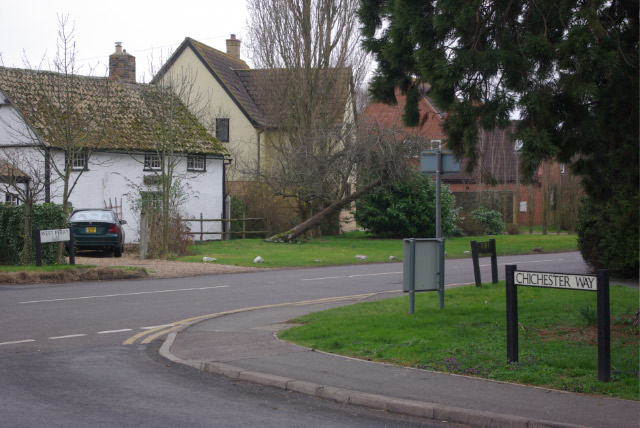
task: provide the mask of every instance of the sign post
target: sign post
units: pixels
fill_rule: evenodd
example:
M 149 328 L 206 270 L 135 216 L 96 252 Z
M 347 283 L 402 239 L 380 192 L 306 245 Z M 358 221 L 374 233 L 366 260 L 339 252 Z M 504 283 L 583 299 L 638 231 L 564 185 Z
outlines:
M 445 269 L 444 265 L 445 251 L 445 243 L 441 236 L 441 203 L 440 199 L 441 193 L 441 174 L 446 173 L 459 173 L 459 164 L 452 153 L 448 152 L 443 153 L 440 149 L 435 151 L 423 151 L 420 158 L 422 174 L 430 175 L 435 174 L 436 182 L 436 234 L 435 238 L 440 240 L 439 257 L 439 286 L 438 290 L 439 298 L 439 308 L 441 311 L 444 307 L 444 277 Z
M 506 277 L 506 304 L 507 326 L 507 363 L 518 362 L 518 331 L 517 286 L 524 286 L 589 291 L 597 292 L 598 340 L 598 379 L 603 382 L 610 382 L 610 312 L 609 289 L 609 275 L 608 270 L 598 270 L 595 275 L 586 275 L 523 271 L 518 271 L 516 265 L 507 265 L 505 269 Z
M 64 242 L 69 241 L 69 262 L 71 265 L 75 265 L 75 256 L 73 234 L 72 226 L 68 228 L 62 229 L 45 230 L 35 229 L 36 257 L 36 266 L 42 266 L 42 243 Z
M 491 260 L 492 283 L 497 285 L 498 279 L 497 260 L 495 239 L 491 239 L 488 241 L 479 242 L 475 241 L 470 241 L 471 247 L 475 281 L 477 287 L 481 287 L 481 277 L 479 261 L 478 259 L 480 255 L 490 254 Z

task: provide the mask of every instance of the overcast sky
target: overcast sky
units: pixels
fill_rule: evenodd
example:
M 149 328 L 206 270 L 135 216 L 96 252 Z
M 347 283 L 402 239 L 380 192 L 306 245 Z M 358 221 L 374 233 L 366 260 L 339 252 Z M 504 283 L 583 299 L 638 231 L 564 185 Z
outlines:
M 180 1 L 114 0 L 105 1 L 77 0 L 0 0 L 0 65 L 24 68 L 23 58 L 25 53 L 32 66 L 37 67 L 44 55 L 51 60 L 55 57 L 58 26 L 57 14 L 69 15 L 69 29 L 74 28 L 78 63 L 85 64 L 79 73 L 88 74 L 90 64 L 95 67 L 94 75 L 104 75 L 108 61 L 108 56 L 115 51 L 114 42 L 119 41 L 123 43 L 123 48 L 136 57 L 138 81 L 150 81 L 149 64 L 152 57 L 157 63 L 161 57 L 165 59 L 170 51 L 175 50 L 187 35 L 219 50 L 226 51 L 225 40 L 233 33 L 243 41 L 246 28 L 247 14 L 244 0 L 184 0 Z M 243 45 L 242 58 L 247 60 Z

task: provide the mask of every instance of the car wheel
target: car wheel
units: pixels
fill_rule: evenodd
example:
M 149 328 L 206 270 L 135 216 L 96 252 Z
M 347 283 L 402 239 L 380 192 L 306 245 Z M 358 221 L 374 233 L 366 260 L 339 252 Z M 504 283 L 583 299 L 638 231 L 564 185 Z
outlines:
M 123 248 L 121 245 L 120 247 L 116 247 L 114 250 L 114 256 L 117 257 L 121 257 L 123 252 Z

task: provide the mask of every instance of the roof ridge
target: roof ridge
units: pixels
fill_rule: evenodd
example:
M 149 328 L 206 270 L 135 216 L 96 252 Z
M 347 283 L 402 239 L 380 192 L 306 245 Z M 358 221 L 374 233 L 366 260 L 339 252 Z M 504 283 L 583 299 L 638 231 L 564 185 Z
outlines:
M 225 57 L 234 61 L 240 63 L 246 67 L 248 68 L 243 68 L 243 70 L 250 69 L 250 68 L 246 62 L 246 61 L 231 55 L 218 49 L 212 47 L 203 43 L 192 38 L 187 36 L 186 39 L 190 41 L 193 44 L 197 44 L 201 45 L 204 49 L 209 49 L 213 51 L 215 51 L 215 53 L 224 55 Z

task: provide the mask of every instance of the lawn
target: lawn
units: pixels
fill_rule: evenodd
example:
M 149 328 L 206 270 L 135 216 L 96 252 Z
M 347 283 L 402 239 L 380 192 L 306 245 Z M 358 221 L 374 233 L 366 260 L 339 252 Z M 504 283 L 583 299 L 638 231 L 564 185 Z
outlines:
M 363 232 L 352 232 L 336 236 L 328 236 L 296 244 L 270 243 L 260 239 L 251 239 L 209 242 L 202 244 L 194 244 L 190 248 L 194 255 L 177 258 L 181 261 L 202 262 L 203 256 L 217 258 L 217 263 L 241 266 L 256 266 L 272 268 L 337 265 L 345 264 L 366 263 L 355 258 L 356 255 L 366 255 L 369 263 L 390 262 L 389 256 L 397 257 L 395 261 L 402 261 L 403 244 L 401 239 L 379 239 L 367 235 Z M 545 252 L 575 251 L 577 247 L 577 236 L 565 235 L 508 235 L 450 238 L 446 240 L 445 249 L 449 258 L 471 257 L 464 251 L 470 251 L 470 240 L 484 241 L 495 237 L 498 255 L 530 254 L 541 248 Z M 253 259 L 257 256 L 264 258 L 264 263 L 254 264 Z
M 418 368 L 549 387 L 568 391 L 612 396 L 639 400 L 638 379 L 638 328 L 632 325 L 631 317 L 638 309 L 638 289 L 619 286 L 611 286 L 611 383 L 597 381 L 597 330 L 593 319 L 597 293 L 520 287 L 518 291 L 519 307 L 519 362 L 511 365 L 506 363 L 506 342 L 505 287 L 502 282 L 496 285 L 485 284 L 481 287 L 463 287 L 447 290 L 445 310 L 439 312 L 436 292 L 417 294 L 415 315 L 408 315 L 408 297 L 363 303 L 304 316 L 292 321 L 304 324 L 279 333 L 280 338 L 308 347 L 348 356 Z

